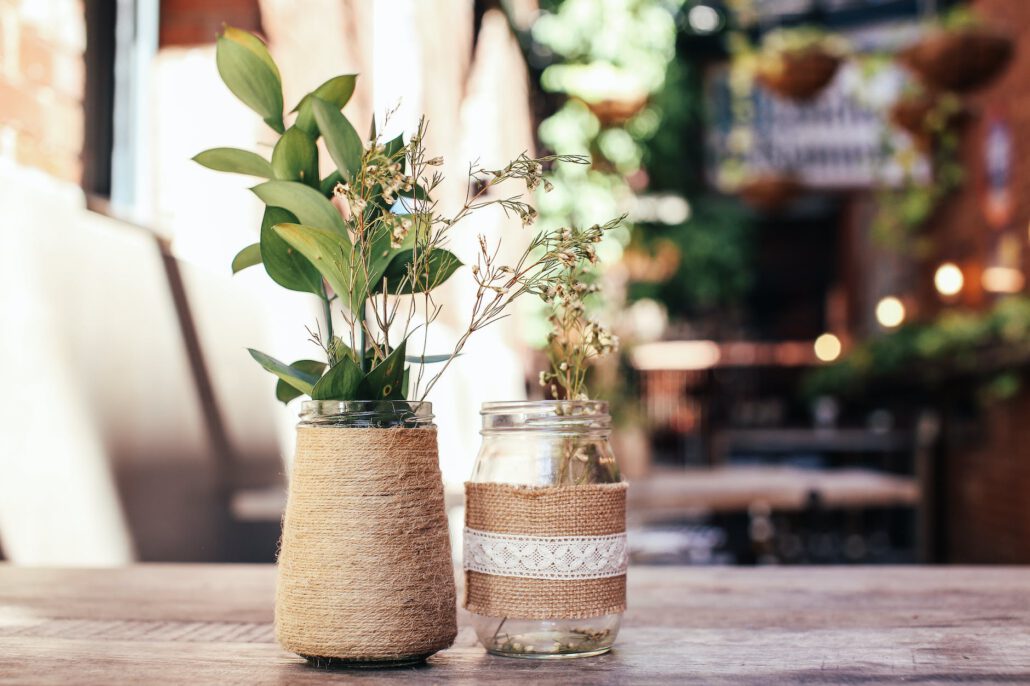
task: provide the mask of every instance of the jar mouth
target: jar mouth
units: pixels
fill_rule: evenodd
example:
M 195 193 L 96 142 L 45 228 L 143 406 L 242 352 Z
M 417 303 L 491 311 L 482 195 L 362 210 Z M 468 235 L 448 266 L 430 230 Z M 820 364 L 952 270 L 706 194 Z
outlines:
M 434 413 L 431 402 L 400 400 L 308 400 L 301 404 L 300 418 L 302 423 L 335 425 L 366 428 L 382 428 L 401 427 L 416 428 L 433 426 Z
M 483 403 L 481 410 L 483 434 L 502 431 L 543 431 L 580 434 L 610 432 L 611 421 L 608 403 L 604 401 L 590 400 L 533 400 L 529 401 L 504 401 Z

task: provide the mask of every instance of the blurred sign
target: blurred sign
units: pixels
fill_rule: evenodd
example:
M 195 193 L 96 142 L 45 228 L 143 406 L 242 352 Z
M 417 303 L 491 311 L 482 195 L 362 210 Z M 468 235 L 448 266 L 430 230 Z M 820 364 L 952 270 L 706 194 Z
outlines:
M 927 11 L 934 0 L 841 0 L 752 0 L 753 12 L 763 25 L 792 24 L 815 21 L 835 26 L 861 24 L 870 22 L 912 18 L 919 16 L 920 10 Z M 946 5 L 952 4 L 952 0 L 938 0 L 939 9 L 944 9 Z
M 789 173 L 808 186 L 818 188 L 858 188 L 871 186 L 879 179 L 884 167 L 886 122 L 882 113 L 886 108 L 874 108 L 859 99 L 860 78 L 850 65 L 841 69 L 834 81 L 814 101 L 798 104 L 772 96 L 760 88 L 753 89 L 750 100 L 753 115 L 748 123 L 734 122 L 734 105 L 725 72 L 714 75 L 709 84 L 709 100 L 713 108 L 709 132 L 710 168 L 714 178 L 718 178 L 717 168 L 724 160 L 737 156 L 750 174 Z M 896 87 L 888 78 L 885 85 L 876 87 L 892 93 L 875 93 L 875 98 L 888 100 Z M 740 141 L 741 137 L 747 140 L 742 154 Z

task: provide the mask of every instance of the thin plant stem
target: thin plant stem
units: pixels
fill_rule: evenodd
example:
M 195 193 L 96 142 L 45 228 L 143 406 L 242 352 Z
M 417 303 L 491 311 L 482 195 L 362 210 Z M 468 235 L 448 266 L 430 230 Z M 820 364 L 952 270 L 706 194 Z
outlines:
M 326 322 L 327 340 L 327 350 L 331 353 L 333 349 L 333 341 L 334 335 L 332 318 L 332 314 L 329 296 L 324 283 L 323 282 L 322 289 L 323 294 L 322 296 L 323 314 Z M 329 358 L 328 362 L 331 367 L 335 360 Z M 332 358 L 332 354 L 328 356 Z
M 359 307 L 358 318 L 359 324 L 357 334 L 357 346 L 356 353 L 358 357 L 358 363 L 362 373 L 364 374 L 368 371 L 366 363 L 365 348 L 366 344 L 365 325 L 365 306 L 364 303 Z

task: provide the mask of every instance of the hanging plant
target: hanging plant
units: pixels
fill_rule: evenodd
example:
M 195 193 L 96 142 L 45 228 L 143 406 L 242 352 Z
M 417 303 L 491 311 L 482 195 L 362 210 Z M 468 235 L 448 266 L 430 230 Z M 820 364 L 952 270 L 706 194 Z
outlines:
M 783 29 L 766 33 L 756 59 L 755 78 L 763 87 L 780 96 L 791 100 L 804 102 L 813 99 L 830 84 L 842 63 L 846 47 L 842 40 L 813 27 L 802 27 L 793 29 Z
M 913 142 L 912 147 L 895 149 L 889 159 L 901 170 L 900 183 L 892 184 L 885 183 L 876 194 L 877 211 L 872 223 L 873 236 L 881 245 L 897 252 L 923 253 L 927 247 L 916 235 L 945 199 L 963 182 L 965 175 L 958 153 L 962 125 L 969 115 L 960 99 L 952 94 L 932 93 L 916 88 L 902 95 L 891 109 L 891 121 L 909 134 Z
M 986 86 L 1003 72 L 1011 60 L 1014 52 L 1014 44 L 1010 36 L 1000 30 L 984 25 L 969 8 L 961 7 L 948 14 L 919 40 L 898 54 L 897 59 L 925 85 L 934 89 L 961 92 L 967 92 Z
M 584 101 L 587 107 L 598 119 L 604 127 L 623 126 L 644 109 L 648 102 L 646 95 L 620 99 L 605 99 L 597 101 Z
M 934 93 L 919 88 L 903 93 L 890 109 L 889 115 L 891 123 L 908 133 L 924 152 L 931 152 L 941 133 L 945 131 L 957 131 L 971 118 L 968 109 L 957 96 L 950 93 Z

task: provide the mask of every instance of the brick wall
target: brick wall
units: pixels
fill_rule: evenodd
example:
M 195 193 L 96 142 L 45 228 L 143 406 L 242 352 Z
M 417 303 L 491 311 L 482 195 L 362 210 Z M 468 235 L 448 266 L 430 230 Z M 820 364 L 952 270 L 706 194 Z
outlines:
M 1016 234 L 1024 246 L 1023 265 L 1025 274 L 1029 265 L 1025 243 L 1030 216 L 1030 34 L 1021 30 L 1030 25 L 1030 3 L 1025 0 L 978 0 L 972 5 L 993 24 L 1009 29 L 1018 42 L 1015 58 L 1006 72 L 995 82 L 968 98 L 973 118 L 964 133 L 962 154 L 969 181 L 941 211 L 930 226 L 939 252 L 923 265 L 921 300 L 930 312 L 941 306 L 932 288 L 932 273 L 939 261 L 954 260 L 965 266 L 967 288 L 963 297 L 967 305 L 985 308 L 993 297 L 979 289 L 979 275 L 999 234 L 988 225 L 983 208 L 984 141 L 991 116 L 999 116 L 1009 125 L 1013 142 L 1012 161 L 1014 209 L 1011 224 L 1004 230 Z M 977 440 L 950 447 L 945 463 L 946 532 L 947 561 L 955 562 L 1030 563 L 1030 392 L 1024 392 L 1015 399 L 985 408 Z
M 958 563 L 1030 564 L 1030 421 L 1030 392 L 1023 392 L 1017 397 L 986 412 L 981 426 L 973 437 L 967 437 L 960 446 L 949 450 L 945 459 L 946 471 L 945 505 L 947 532 L 945 539 L 947 561 Z
M 43 170 L 60 179 L 78 182 L 81 175 L 81 154 L 83 139 L 84 54 L 86 39 L 82 0 L 0 0 L 0 157 Z
M 254 31 L 261 32 L 261 15 L 258 0 L 160 0 L 160 28 L 159 39 L 161 47 L 182 46 L 213 43 L 224 24 Z
M 1016 230 L 1025 238 L 1030 215 L 1030 35 L 1019 30 L 1030 25 L 1030 3 L 1025 0 L 980 0 L 971 4 L 992 25 L 1008 30 L 1017 43 L 1015 56 L 1005 72 L 985 88 L 968 95 L 965 99 L 971 118 L 962 130 L 961 155 L 966 173 L 966 185 L 942 206 L 930 225 L 937 251 L 923 265 L 920 299 L 929 314 L 941 306 L 933 288 L 933 271 L 941 261 L 954 260 L 968 270 L 963 298 L 967 305 L 986 306 L 990 296 L 979 287 L 980 271 L 999 233 L 990 227 L 985 215 L 983 196 L 985 139 L 993 116 L 1007 123 L 1013 141 L 1012 158 L 1013 185 L 1011 189 L 1014 202 L 1010 230 Z M 1024 268 L 1030 265 L 1024 250 Z

